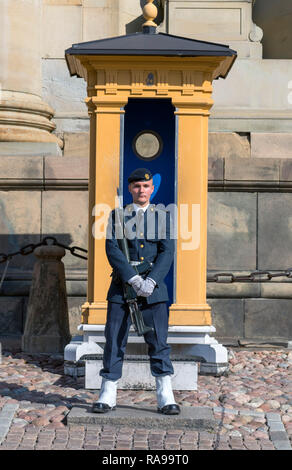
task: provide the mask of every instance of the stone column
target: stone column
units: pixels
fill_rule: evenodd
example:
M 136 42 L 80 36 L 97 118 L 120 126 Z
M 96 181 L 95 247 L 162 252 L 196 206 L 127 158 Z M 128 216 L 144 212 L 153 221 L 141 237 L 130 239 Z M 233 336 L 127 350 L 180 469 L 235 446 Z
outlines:
M 1 0 L 0 5 L 0 29 L 1 33 L 0 52 L 0 154 L 21 154 L 25 153 L 44 150 L 42 153 L 58 153 L 63 142 L 51 133 L 55 128 L 55 124 L 51 122 L 54 112 L 50 106 L 41 99 L 41 26 L 42 0 Z M 52 149 L 46 152 L 46 148 Z
M 38 259 L 34 267 L 32 283 L 30 291 L 25 328 L 22 340 L 22 350 L 31 353 L 63 353 L 65 347 L 70 341 L 69 322 L 66 290 L 64 265 L 61 260 L 65 255 L 65 249 L 55 246 L 40 246 L 33 252 Z

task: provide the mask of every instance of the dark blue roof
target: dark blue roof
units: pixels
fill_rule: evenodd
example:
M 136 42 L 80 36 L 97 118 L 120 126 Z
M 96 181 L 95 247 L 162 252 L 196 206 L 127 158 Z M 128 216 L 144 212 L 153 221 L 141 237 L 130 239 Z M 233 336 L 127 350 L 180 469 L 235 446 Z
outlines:
M 78 56 L 87 55 L 102 56 L 102 55 L 125 56 L 146 56 L 183 57 L 214 56 L 225 57 L 225 64 L 215 78 L 226 77 L 233 63 L 237 56 L 237 53 L 226 45 L 176 36 L 163 33 L 157 33 L 147 34 L 144 32 L 104 39 L 74 44 L 70 48 L 65 51 L 65 57 L 71 75 L 84 76 L 78 72 Z M 77 56 L 75 61 L 74 56 Z
M 65 51 L 65 54 L 76 55 L 122 55 L 177 56 L 235 56 L 238 54 L 226 45 L 186 38 L 163 33 L 151 34 L 136 33 L 127 35 L 75 44 L 70 48 Z

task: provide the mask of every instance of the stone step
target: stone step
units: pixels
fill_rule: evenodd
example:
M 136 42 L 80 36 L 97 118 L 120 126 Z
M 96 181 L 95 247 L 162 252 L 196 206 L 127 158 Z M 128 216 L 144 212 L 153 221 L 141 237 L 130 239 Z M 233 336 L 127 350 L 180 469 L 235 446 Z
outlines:
M 135 359 L 126 359 L 123 364 L 123 373 L 122 378 L 119 380 L 118 389 L 133 389 L 154 390 L 156 387 L 155 382 L 155 378 L 151 375 L 149 362 L 148 358 L 139 360 Z M 172 377 L 172 386 L 174 390 L 197 390 L 198 364 L 194 361 L 186 361 L 180 360 L 178 361 L 172 361 L 174 370 L 174 374 Z M 85 360 L 85 388 L 95 390 L 100 389 L 102 377 L 99 375 L 99 371 L 103 368 L 103 364 L 101 359 L 97 360 Z
M 67 424 L 89 424 L 102 425 L 121 426 L 140 427 L 153 429 L 157 428 L 164 429 L 176 429 L 180 428 L 198 430 L 208 430 L 213 431 L 216 427 L 216 421 L 213 413 L 213 409 L 209 407 L 181 407 L 181 413 L 178 415 L 164 415 L 157 412 L 156 407 L 143 407 L 123 405 L 118 405 L 116 409 L 110 412 L 103 414 L 91 413 L 91 405 L 78 405 L 70 410 L 67 416 Z

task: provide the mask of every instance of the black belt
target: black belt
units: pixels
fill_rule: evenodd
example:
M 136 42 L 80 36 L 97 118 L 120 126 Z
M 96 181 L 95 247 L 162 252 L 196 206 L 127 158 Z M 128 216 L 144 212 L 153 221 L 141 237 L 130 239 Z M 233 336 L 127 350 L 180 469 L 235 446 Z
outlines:
M 138 266 L 146 262 L 144 261 L 130 261 L 130 264 L 133 266 Z M 149 262 L 149 264 L 152 268 L 153 264 L 153 263 Z
M 147 276 L 150 272 L 153 265 L 153 263 L 152 262 L 144 261 L 130 261 L 130 264 L 137 269 L 137 274 L 144 276 L 142 277 L 147 277 Z M 120 285 L 122 282 L 118 274 L 114 269 L 111 275 L 111 276 L 116 284 Z

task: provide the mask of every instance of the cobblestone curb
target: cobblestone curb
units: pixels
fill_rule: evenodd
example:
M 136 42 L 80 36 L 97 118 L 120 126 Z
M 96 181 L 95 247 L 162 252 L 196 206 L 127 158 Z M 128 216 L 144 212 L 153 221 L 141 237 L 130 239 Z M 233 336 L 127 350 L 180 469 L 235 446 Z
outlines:
M 216 412 L 218 412 L 226 414 L 232 414 L 246 416 L 261 417 L 265 417 L 265 413 L 261 412 L 254 411 L 249 409 L 242 409 L 244 410 L 226 408 L 224 407 L 213 407 L 213 411 Z
M 221 407 L 213 407 L 213 411 L 218 413 L 236 415 L 257 417 L 260 418 L 265 418 L 267 425 L 269 429 L 269 433 L 270 439 L 274 446 L 276 450 L 292 450 L 288 435 L 279 413 L 275 413 L 271 412 L 265 413 L 254 411 L 249 409 L 245 410 L 232 409 Z
M 14 404 L 5 404 L 0 412 L 0 445 L 4 440 L 8 432 L 15 414 L 20 405 L 12 403 Z
M 292 448 L 287 434 L 283 423 L 281 419 L 281 415 L 277 413 L 271 413 L 266 414 L 267 423 L 269 428 L 269 432 L 270 438 L 274 445 L 277 450 L 292 450 Z

